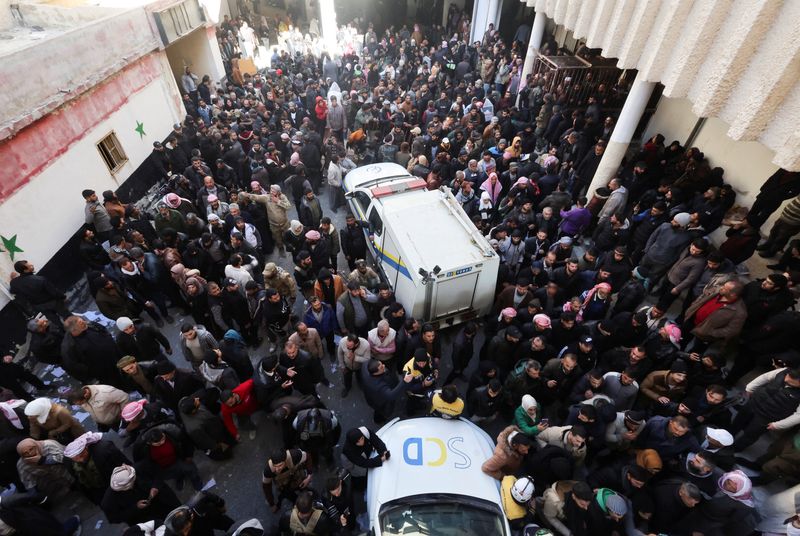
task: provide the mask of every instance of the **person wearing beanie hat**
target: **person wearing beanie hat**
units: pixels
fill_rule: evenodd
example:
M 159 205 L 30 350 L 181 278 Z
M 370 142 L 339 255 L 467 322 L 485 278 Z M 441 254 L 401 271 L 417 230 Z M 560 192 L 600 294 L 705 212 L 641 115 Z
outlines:
M 125 377 L 133 381 L 137 390 L 145 395 L 152 396 L 155 394 L 154 383 L 157 373 L 157 367 L 159 362 L 149 361 L 138 362 L 134 356 L 126 355 L 117 362 L 116 366 Z
M 156 366 L 156 376 L 154 380 L 154 390 L 157 397 L 164 405 L 176 412 L 178 409 L 178 404 L 181 398 L 188 396 L 204 387 L 204 382 L 193 373 L 182 369 L 178 369 L 171 361 L 161 361 Z
M 597 494 L 598 502 L 600 506 L 605 508 L 606 513 L 615 523 L 619 523 L 628 511 L 628 506 L 626 501 L 623 497 L 612 490 L 603 487 Z M 601 532 L 603 533 L 609 534 L 612 532 Z M 602 533 L 597 531 L 597 534 Z
M 172 355 L 173 351 L 170 341 L 159 329 L 137 319 L 135 321 L 128 317 L 121 317 L 116 320 L 116 325 L 120 332 L 117 336 L 116 341 L 122 355 L 130 355 L 136 357 L 140 361 L 162 361 L 167 359 L 165 354 Z
M 608 446 L 617 451 L 626 451 L 637 437 L 645 425 L 645 411 L 628 410 L 623 412 L 617 412 L 614 421 L 607 426 L 606 433 L 606 442 Z M 605 382 L 608 383 L 608 377 Z
M 688 369 L 686 362 L 678 358 L 672 365 L 669 370 L 660 370 L 654 371 L 647 375 L 640 387 L 640 403 L 643 408 L 651 407 L 656 414 L 663 415 L 673 415 L 677 407 L 677 403 L 685 397 L 688 385 L 687 377 Z
M 672 267 L 695 237 L 685 229 L 690 219 L 688 213 L 679 213 L 670 221 L 662 223 L 651 233 L 644 246 L 643 253 L 639 266 L 646 270 L 651 281 L 657 281 Z

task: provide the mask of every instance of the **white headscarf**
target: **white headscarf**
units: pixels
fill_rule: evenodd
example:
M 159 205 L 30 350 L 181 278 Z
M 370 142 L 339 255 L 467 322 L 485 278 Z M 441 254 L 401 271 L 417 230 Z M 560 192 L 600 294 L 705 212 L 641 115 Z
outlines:
M 752 485 L 750 478 L 745 473 L 740 470 L 735 470 L 724 474 L 719 479 L 718 484 L 721 491 L 730 497 L 748 506 L 753 507 L 754 503 L 751 495 Z M 732 481 L 736 483 L 737 487 L 737 491 L 731 492 L 725 489 L 724 484 L 728 481 Z
M 126 491 L 130 490 L 134 487 L 136 476 L 136 470 L 131 466 L 124 464 L 117 467 L 113 470 L 110 482 L 110 486 L 113 491 Z
M 531 409 L 538 409 L 538 404 L 534 397 L 529 394 L 525 394 L 522 398 L 521 405 L 526 412 L 530 412 Z
M 479 204 L 479 210 L 484 209 L 489 209 L 493 208 L 493 205 L 490 194 L 486 191 L 482 191 Z
M 44 397 L 38 398 L 27 404 L 24 411 L 25 415 L 29 417 L 36 417 L 38 424 L 44 424 L 49 414 L 52 404 L 51 399 Z
M 9 422 L 17 429 L 23 429 L 23 425 L 19 418 L 18 414 L 16 413 L 15 409 L 25 405 L 25 400 L 16 400 L 12 399 L 5 402 L 0 402 L 0 411 Z
M 89 445 L 96 443 L 102 439 L 103 435 L 102 433 L 94 432 L 86 432 L 71 442 L 64 448 L 64 457 L 72 458 L 82 453 L 85 448 Z

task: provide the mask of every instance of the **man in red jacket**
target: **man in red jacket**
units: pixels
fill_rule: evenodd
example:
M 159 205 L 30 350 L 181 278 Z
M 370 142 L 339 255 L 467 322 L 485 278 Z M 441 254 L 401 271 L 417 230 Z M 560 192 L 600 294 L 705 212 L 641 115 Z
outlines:
M 248 421 L 240 421 L 240 425 L 244 426 L 249 428 L 253 426 L 249 418 L 259 407 L 254 391 L 254 381 L 251 379 L 242 383 L 232 390 L 226 390 L 222 391 L 220 398 L 223 404 L 221 408 L 221 416 L 226 427 L 232 436 L 239 442 L 240 436 L 238 430 L 233 418 L 233 415 L 248 417 Z M 255 429 L 250 429 L 250 439 L 255 439 Z

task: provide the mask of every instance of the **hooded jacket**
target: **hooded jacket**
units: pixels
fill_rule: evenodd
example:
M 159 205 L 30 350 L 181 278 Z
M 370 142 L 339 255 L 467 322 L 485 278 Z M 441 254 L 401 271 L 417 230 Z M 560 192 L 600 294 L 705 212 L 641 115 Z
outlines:
M 483 472 L 498 480 L 500 480 L 504 474 L 515 474 L 522 464 L 523 456 L 512 447 L 510 443 L 510 437 L 515 433 L 521 433 L 519 428 L 513 425 L 505 428 L 498 436 L 493 455 L 487 460 L 483 464 L 481 468 Z

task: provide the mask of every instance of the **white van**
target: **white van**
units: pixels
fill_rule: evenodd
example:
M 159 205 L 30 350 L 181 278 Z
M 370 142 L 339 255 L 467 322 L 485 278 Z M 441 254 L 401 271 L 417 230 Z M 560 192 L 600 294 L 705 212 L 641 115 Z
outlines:
M 466 534 L 484 536 L 508 536 L 510 531 L 502 506 L 498 481 L 482 472 L 481 466 L 493 453 L 494 443 L 487 433 L 466 419 L 447 420 L 436 417 L 423 417 L 404 420 L 394 419 L 376 432 L 392 455 L 381 467 L 370 469 L 368 474 L 367 505 L 371 535 L 380 536 L 407 535 L 462 536 Z
M 409 174 L 405 168 L 393 163 L 380 163 L 354 169 L 344 177 L 343 186 L 352 213 L 361 221 L 368 223 L 367 235 L 374 261 L 409 316 L 438 324 L 443 328 L 485 315 L 491 310 L 500 260 L 486 239 L 478 230 L 446 187 L 436 191 L 427 191 L 425 181 Z

